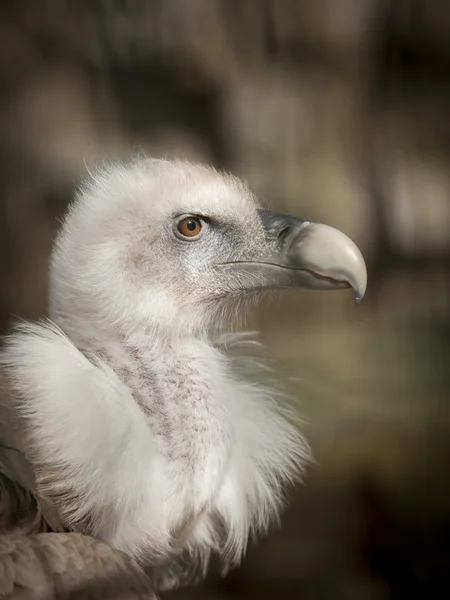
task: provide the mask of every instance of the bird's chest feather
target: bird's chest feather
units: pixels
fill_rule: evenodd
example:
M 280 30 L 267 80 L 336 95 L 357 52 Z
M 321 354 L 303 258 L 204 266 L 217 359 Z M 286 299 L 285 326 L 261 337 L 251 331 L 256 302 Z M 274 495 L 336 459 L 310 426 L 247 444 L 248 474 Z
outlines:
M 183 347 L 145 350 L 141 348 L 132 348 L 127 353 L 127 359 L 119 370 L 121 378 L 125 380 L 141 409 L 156 440 L 165 468 L 165 479 L 167 483 L 167 501 L 176 500 L 177 507 L 183 505 L 182 511 L 194 515 L 202 511 L 216 495 L 229 467 L 234 433 L 231 416 L 223 396 L 224 376 L 213 350 L 192 344 Z

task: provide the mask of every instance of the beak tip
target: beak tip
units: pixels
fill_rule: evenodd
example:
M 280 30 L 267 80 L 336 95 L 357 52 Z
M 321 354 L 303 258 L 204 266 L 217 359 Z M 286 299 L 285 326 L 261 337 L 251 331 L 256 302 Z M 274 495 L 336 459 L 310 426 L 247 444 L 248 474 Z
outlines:
M 365 296 L 367 287 L 367 272 L 364 260 L 360 253 L 360 259 L 358 273 L 356 276 L 349 278 L 349 281 L 354 292 L 355 300 L 358 305 L 361 304 Z
M 356 295 L 355 293 L 355 298 L 356 304 L 360 305 L 362 303 L 363 297 L 364 296 L 360 295 L 357 293 Z
M 365 282 L 365 284 L 357 286 L 354 287 L 355 300 L 358 305 L 361 304 L 366 292 L 367 285 Z

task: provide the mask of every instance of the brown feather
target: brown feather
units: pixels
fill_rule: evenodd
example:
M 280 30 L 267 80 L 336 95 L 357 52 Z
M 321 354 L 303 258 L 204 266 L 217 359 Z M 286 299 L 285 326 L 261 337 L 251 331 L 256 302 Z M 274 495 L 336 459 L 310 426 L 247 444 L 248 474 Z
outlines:
M 116 599 L 125 600 L 158 600 L 151 584 L 150 580 L 131 558 L 122 552 L 112 548 L 89 537 L 74 533 L 43 533 L 28 536 L 18 535 L 0 535 L 0 598 L 6 600 L 76 600 Z

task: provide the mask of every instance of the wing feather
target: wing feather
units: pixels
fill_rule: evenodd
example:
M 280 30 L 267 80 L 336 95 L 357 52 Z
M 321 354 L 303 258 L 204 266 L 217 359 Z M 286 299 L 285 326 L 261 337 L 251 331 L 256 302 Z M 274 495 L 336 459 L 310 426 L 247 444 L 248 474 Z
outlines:
M 0 536 L 0 595 L 1 599 L 25 598 L 32 600 L 47 598 L 76 598 L 136 600 L 158 600 L 149 579 L 133 560 L 125 554 L 85 536 L 73 533 L 43 533 L 29 536 L 10 535 Z

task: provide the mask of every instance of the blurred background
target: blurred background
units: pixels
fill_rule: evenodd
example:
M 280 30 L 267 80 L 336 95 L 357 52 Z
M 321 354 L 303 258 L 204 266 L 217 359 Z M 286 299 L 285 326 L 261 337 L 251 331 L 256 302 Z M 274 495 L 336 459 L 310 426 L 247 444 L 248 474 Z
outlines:
M 242 567 L 220 582 L 214 575 L 201 589 L 170 594 L 166 598 L 301 598 L 307 600 L 376 600 L 444 597 L 450 583 L 450 320 L 450 9 L 446 0 L 39 0 L 0 0 L 0 333 L 5 331 L 12 315 L 33 318 L 45 314 L 48 258 L 59 219 L 90 162 L 107 157 L 126 158 L 135 151 L 205 161 L 244 177 L 270 207 L 311 220 L 318 220 L 342 229 L 358 243 L 369 264 L 369 288 L 362 306 L 355 306 L 349 293 L 297 293 L 252 315 L 250 326 L 261 330 L 280 378 L 291 383 L 316 460 L 302 486 L 294 491 L 281 528 L 250 551 Z

